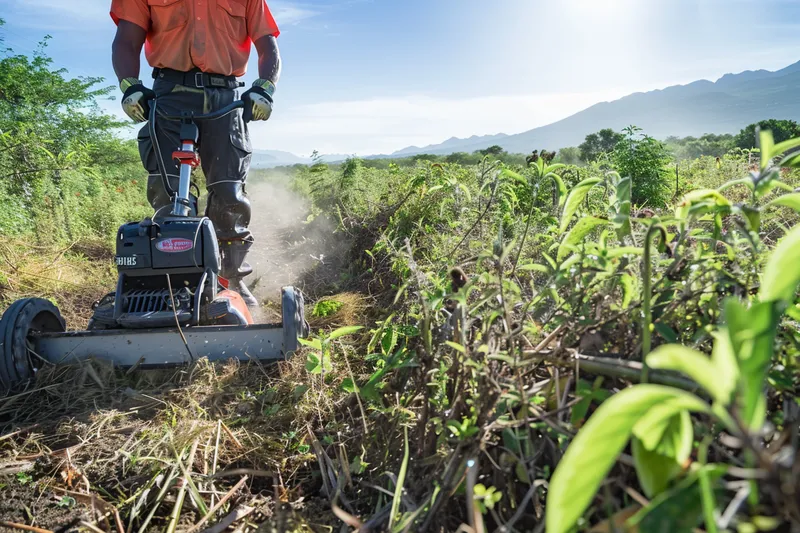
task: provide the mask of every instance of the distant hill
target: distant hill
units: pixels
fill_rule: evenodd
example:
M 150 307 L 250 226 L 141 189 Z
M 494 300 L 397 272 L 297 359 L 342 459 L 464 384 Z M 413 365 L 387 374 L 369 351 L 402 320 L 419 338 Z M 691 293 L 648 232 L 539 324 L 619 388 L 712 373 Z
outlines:
M 271 168 L 279 166 L 289 166 L 297 164 L 312 164 L 311 158 L 298 156 L 289 152 L 273 150 L 254 150 L 251 159 L 251 168 Z M 325 162 L 331 163 L 345 160 L 349 156 L 338 154 L 333 154 L 329 155 L 323 155 L 322 158 Z
M 778 71 L 757 70 L 725 75 L 715 82 L 703 80 L 644 93 L 635 93 L 615 101 L 599 103 L 558 122 L 514 135 L 503 134 L 463 139 L 452 138 L 442 143 L 421 148 L 409 147 L 384 157 L 405 157 L 423 153 L 441 155 L 456 152 L 471 152 L 496 144 L 513 153 L 528 153 L 535 149 L 558 149 L 581 144 L 586 135 L 608 127 L 619 130 L 630 125 L 638 126 L 651 136 L 662 139 L 671 136 L 699 136 L 706 133 L 736 133 L 749 124 L 768 118 L 800 120 L 800 62 Z
M 509 136 L 500 132 L 501 134 L 481 136 L 474 135 L 466 139 L 453 137 L 442 143 L 435 145 L 429 145 L 421 148 L 414 146 L 405 148 L 393 153 L 388 157 L 403 157 L 423 153 L 433 153 L 428 150 L 451 150 L 447 153 L 457 152 L 459 147 L 463 145 L 471 145 L 478 144 L 490 146 L 501 142 Z

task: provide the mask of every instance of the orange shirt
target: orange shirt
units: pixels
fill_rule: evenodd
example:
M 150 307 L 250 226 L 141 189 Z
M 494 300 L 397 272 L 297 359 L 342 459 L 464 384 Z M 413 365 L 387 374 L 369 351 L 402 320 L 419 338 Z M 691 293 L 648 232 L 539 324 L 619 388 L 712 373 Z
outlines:
M 278 36 L 280 32 L 270 12 L 265 0 L 112 0 L 110 14 L 116 24 L 123 19 L 147 30 L 145 49 L 146 58 L 152 67 L 165 68 L 186 71 L 196 67 L 205 72 L 223 75 L 243 76 L 246 72 L 252 42 L 266 35 Z

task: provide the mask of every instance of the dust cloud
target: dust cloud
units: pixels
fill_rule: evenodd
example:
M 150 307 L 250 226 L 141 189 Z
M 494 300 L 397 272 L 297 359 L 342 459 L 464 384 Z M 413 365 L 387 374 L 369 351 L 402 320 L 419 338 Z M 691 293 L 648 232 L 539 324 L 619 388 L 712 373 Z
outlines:
M 333 228 L 326 223 L 306 224 L 310 209 L 308 201 L 294 193 L 282 184 L 275 181 L 248 183 L 246 190 L 252 209 L 250 229 L 256 241 L 249 252 L 247 260 L 253 268 L 253 273 L 245 280 L 253 293 L 260 302 L 279 302 L 281 288 L 290 285 L 303 289 L 303 277 L 327 263 L 326 251 L 331 249 Z

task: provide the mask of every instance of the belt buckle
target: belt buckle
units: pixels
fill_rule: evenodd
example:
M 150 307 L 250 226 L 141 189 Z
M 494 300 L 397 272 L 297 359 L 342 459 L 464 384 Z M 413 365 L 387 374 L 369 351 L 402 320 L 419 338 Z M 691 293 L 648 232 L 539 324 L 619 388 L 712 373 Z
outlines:
M 195 86 L 198 88 L 204 88 L 203 79 L 203 73 L 201 72 L 196 72 L 195 75 Z

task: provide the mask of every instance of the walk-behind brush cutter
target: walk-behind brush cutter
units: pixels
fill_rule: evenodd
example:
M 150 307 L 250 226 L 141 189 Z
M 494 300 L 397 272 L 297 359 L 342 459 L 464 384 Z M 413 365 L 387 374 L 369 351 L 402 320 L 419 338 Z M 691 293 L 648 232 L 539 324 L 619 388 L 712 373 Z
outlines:
M 308 333 L 302 292 L 292 287 L 283 287 L 281 296 L 282 324 L 255 324 L 241 296 L 227 288 L 227 280 L 219 277 L 221 258 L 214 227 L 210 219 L 198 215 L 197 197 L 190 196 L 191 172 L 198 165 L 197 146 L 199 131 L 195 121 L 219 119 L 244 106 L 241 100 L 210 114 L 161 115 L 154 100 L 149 116 L 151 136 L 155 140 L 155 118 L 181 121 L 180 148 L 172 156 L 180 162 L 179 189 L 172 191 L 162 160 L 159 168 L 164 185 L 174 199 L 171 213 L 166 216 L 157 211 L 152 218 L 126 224 L 119 228 L 116 241 L 116 261 L 118 276 L 116 290 L 97 302 L 87 331 L 67 332 L 65 322 L 56 306 L 46 299 L 30 298 L 15 301 L 4 313 L 0 322 L 0 394 L 12 393 L 25 387 L 35 377 L 37 369 L 46 364 L 67 364 L 92 358 L 108 360 L 117 366 L 146 368 L 178 366 L 206 356 L 211 362 L 234 358 L 244 361 L 273 361 L 286 358 L 298 348 L 298 340 Z

